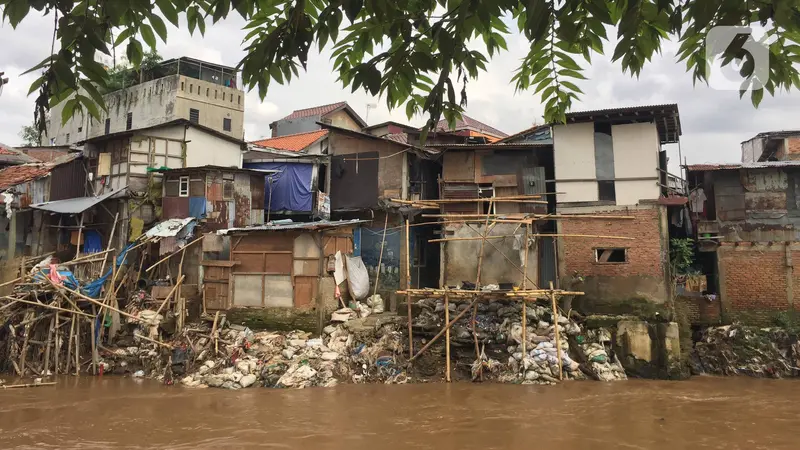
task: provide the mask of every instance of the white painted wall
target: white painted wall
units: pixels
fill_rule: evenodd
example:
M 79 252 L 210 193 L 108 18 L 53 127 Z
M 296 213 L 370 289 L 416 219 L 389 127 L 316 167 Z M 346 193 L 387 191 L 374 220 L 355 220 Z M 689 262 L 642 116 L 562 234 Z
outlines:
M 577 181 L 570 182 L 567 180 L 583 180 L 596 179 L 596 174 L 594 150 L 594 123 L 580 123 L 579 124 L 559 125 L 553 127 L 554 145 L 554 158 L 556 185 L 556 191 L 564 194 L 557 194 L 557 202 L 573 202 L 598 201 L 598 196 L 597 182 Z
M 189 127 L 186 131 L 187 148 L 186 151 L 186 167 L 193 167 L 207 165 L 214 165 L 226 167 L 236 167 L 241 168 L 241 145 L 206 132 L 194 127 Z
M 651 200 L 658 199 L 660 195 L 660 189 L 657 183 L 658 179 L 658 154 L 660 147 L 657 126 L 653 123 L 633 123 L 633 124 L 612 125 L 612 138 L 614 155 L 615 185 L 617 205 L 634 205 L 643 199 Z M 652 180 L 623 180 L 627 178 L 646 178 Z

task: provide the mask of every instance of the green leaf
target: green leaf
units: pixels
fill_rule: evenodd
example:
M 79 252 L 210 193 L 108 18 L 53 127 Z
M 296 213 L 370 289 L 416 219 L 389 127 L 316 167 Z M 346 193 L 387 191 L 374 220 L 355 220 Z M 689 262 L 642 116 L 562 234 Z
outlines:
M 344 0 L 344 5 L 345 13 L 348 19 L 352 23 L 354 23 L 356 18 L 361 11 L 363 7 L 363 0 Z
M 143 51 L 141 43 L 135 39 L 131 39 L 127 47 L 126 51 L 128 59 L 135 67 L 139 67 L 143 58 Z
M 106 110 L 104 99 L 97 89 L 90 81 L 86 80 L 81 80 L 80 83 L 81 87 L 88 93 L 93 101 L 104 110 Z
M 163 16 L 175 26 L 178 27 L 179 23 L 178 14 L 171 0 L 155 0 L 156 4 L 160 10 Z M 226 3 L 225 1 L 220 3 Z
M 157 44 L 155 36 L 152 29 L 149 25 L 145 24 L 140 24 L 140 30 L 142 37 L 145 42 L 150 48 L 155 49 Z
M 61 117 L 62 121 L 62 125 L 67 123 L 74 115 L 76 107 L 78 104 L 77 98 L 72 98 L 67 100 L 63 107 Z
M 29 11 L 30 7 L 28 0 L 12 0 L 4 6 L 3 17 L 8 19 L 10 24 L 14 29 L 26 17 Z
M 101 117 L 97 106 L 93 100 L 83 95 L 78 94 L 76 97 L 79 102 L 84 106 L 91 116 L 98 120 L 100 120 Z
M 751 93 L 751 100 L 754 107 L 758 108 L 758 107 L 761 102 L 763 98 L 764 93 L 764 89 L 762 88 L 758 88 L 760 89 L 753 89 Z
M 151 25 L 162 41 L 166 43 L 167 37 L 167 30 L 165 25 L 162 19 L 158 15 L 154 14 L 149 17 Z M 188 16 L 188 9 L 187 14 Z

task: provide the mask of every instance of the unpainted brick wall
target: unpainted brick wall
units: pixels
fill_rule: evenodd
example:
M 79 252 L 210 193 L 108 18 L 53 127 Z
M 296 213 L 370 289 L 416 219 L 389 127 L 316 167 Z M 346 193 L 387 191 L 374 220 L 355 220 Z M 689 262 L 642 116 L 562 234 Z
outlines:
M 790 137 L 792 138 L 787 138 L 786 142 L 787 150 L 787 154 L 791 155 L 790 159 L 796 159 L 800 154 L 800 137 Z
M 576 272 L 581 276 L 624 276 L 641 275 L 657 277 L 664 277 L 664 270 L 662 259 L 662 247 L 658 207 L 648 209 L 625 209 L 604 213 L 591 213 L 591 215 L 632 216 L 636 219 L 565 219 L 560 222 L 560 234 L 569 234 L 633 237 L 636 240 L 626 240 L 595 238 L 571 237 L 561 237 L 563 256 L 563 274 L 570 275 Z M 596 248 L 627 248 L 627 263 L 597 263 L 595 253 Z
M 723 300 L 726 311 L 733 314 L 744 312 L 764 318 L 776 312 L 788 310 L 789 306 L 787 295 L 786 262 L 786 250 L 783 244 L 773 245 L 745 243 L 739 246 L 723 245 L 717 250 L 721 275 L 720 282 L 724 284 L 723 289 L 724 296 Z M 793 288 L 800 292 L 800 273 L 792 275 Z M 792 250 L 792 261 L 800 262 L 800 251 Z

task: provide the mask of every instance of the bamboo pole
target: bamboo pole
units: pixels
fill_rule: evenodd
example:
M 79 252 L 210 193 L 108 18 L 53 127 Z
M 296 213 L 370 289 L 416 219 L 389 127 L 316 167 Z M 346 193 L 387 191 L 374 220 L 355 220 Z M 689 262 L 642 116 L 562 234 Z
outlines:
M 212 328 L 211 335 L 214 341 L 215 351 L 215 356 L 218 352 L 218 344 L 217 329 L 218 319 L 219 321 L 220 312 L 216 311 L 214 320 Z
M 81 245 L 81 241 L 83 228 L 84 219 L 85 215 L 84 212 L 81 212 L 80 221 L 79 225 L 78 232 L 76 247 L 76 251 L 75 258 L 78 258 L 80 254 Z
M 387 230 L 388 222 L 388 211 L 385 214 L 385 220 L 382 239 L 379 257 L 378 265 L 377 267 L 375 284 L 373 292 L 373 298 L 377 293 L 378 287 L 381 270 L 382 259 L 385 243 L 386 234 Z M 407 272 L 407 278 L 410 278 L 410 273 Z
M 17 283 L 17 282 L 22 280 L 24 277 L 21 276 L 9 281 L 0 284 L 0 287 L 4 287 L 11 284 Z
M 109 239 L 106 251 L 104 255 L 103 262 L 101 266 L 100 272 L 100 276 L 102 276 L 107 262 L 108 253 L 111 251 L 117 224 L 119 217 L 119 212 L 115 213 L 114 221 L 111 232 L 109 236 Z
M 405 219 L 405 251 L 406 259 L 405 263 L 406 269 L 406 286 L 407 290 L 411 290 L 410 275 L 411 277 L 410 268 L 410 231 L 409 220 Z M 406 298 L 407 302 L 408 324 L 409 348 L 409 355 L 412 362 L 414 358 L 413 343 L 412 318 L 411 296 L 407 294 Z
M 446 330 L 446 348 L 445 346 L 446 353 L 446 380 L 448 383 L 451 382 L 451 352 L 450 347 L 451 343 L 450 334 L 450 329 L 449 326 Z M 445 323 L 449 323 L 449 296 L 446 290 L 444 297 L 445 319 Z
M 489 225 L 489 215 L 487 214 L 484 226 L 480 248 L 475 286 L 475 290 L 480 290 L 480 286 L 482 268 L 486 239 L 494 225 L 495 224 Z M 481 364 L 479 371 L 480 380 L 483 381 L 482 366 L 479 344 L 476 329 L 477 303 L 474 303 L 472 310 L 471 327 L 475 346 L 476 358 Z M 492 202 L 490 201 L 488 210 L 491 211 L 493 206 Z
M 550 296 L 552 305 L 553 319 L 554 323 L 555 343 L 557 349 L 557 353 L 559 370 L 559 380 L 563 380 L 563 370 L 562 353 L 560 343 L 560 336 L 558 320 L 558 315 L 555 296 L 552 282 L 550 282 Z
M 170 291 L 165 299 L 159 307 L 155 315 L 157 316 L 166 305 L 175 291 L 176 291 L 183 281 L 184 280 L 184 276 L 182 275 L 177 281 L 175 285 Z
M 84 313 L 81 311 L 76 311 L 62 308 L 47 304 L 27 300 L 17 299 L 16 302 L 33 305 L 57 311 L 61 311 L 76 314 L 82 315 L 88 317 L 92 317 L 88 314 Z
M 177 331 L 181 331 L 183 328 L 184 312 L 182 296 L 182 283 L 179 283 L 175 286 L 177 287 L 176 294 L 176 301 Z M 183 280 L 183 275 L 182 271 L 185 258 L 186 250 L 185 248 L 180 252 L 182 253 L 181 258 L 179 264 L 178 275 L 178 279 Z
M 48 331 L 47 339 L 44 357 L 44 364 L 43 371 L 44 375 L 47 375 L 49 370 L 50 362 L 51 345 L 52 339 L 54 332 L 55 321 L 56 317 L 55 316 L 51 318 L 50 325 Z
M 514 262 L 498 247 L 491 241 L 487 240 L 486 242 L 492 246 L 498 254 L 504 257 L 506 261 L 508 261 L 511 265 L 513 267 L 522 274 L 525 274 L 522 269 Z M 537 286 L 535 282 L 534 283 L 526 274 L 525 278 L 532 283 L 533 286 Z M 471 226 L 472 225 L 467 224 L 467 226 L 477 233 L 480 232 Z
M 141 334 L 136 334 L 135 332 L 134 337 L 134 338 L 138 338 L 166 347 L 171 349 L 174 348 L 172 345 L 168 344 L 162 342 L 148 337 Z
M 54 374 L 58 376 L 59 370 L 59 361 L 61 348 L 60 335 L 60 313 L 57 311 L 54 318 L 55 319 L 54 336 L 55 341 L 54 344 L 55 348 L 54 369 Z
M 92 318 L 90 324 L 90 329 L 91 335 L 90 337 L 91 341 L 92 363 L 92 371 L 93 375 L 97 375 L 98 371 L 97 372 L 98 364 L 98 355 L 96 345 L 96 318 Z
M 73 294 L 98 306 L 104 307 L 113 311 L 115 311 L 122 315 L 135 320 L 142 321 L 142 319 L 136 316 L 134 316 L 109 305 L 100 302 L 79 292 L 73 290 L 64 286 L 57 286 L 53 284 L 57 289 L 63 289 Z
M 4 389 L 21 388 L 41 387 L 46 386 L 53 386 L 57 384 L 56 382 L 43 382 L 39 383 L 18 384 L 12 385 L 0 385 L 0 388 Z
M 65 374 L 69 374 L 72 361 L 73 338 L 74 338 L 75 327 L 76 317 L 72 317 L 70 321 L 70 332 L 68 344 L 68 351 L 66 361 Z
M 594 235 L 572 234 L 532 234 L 531 237 L 572 237 L 591 238 L 606 239 L 629 240 L 635 240 L 635 238 L 630 237 L 614 236 Z M 445 238 L 428 240 L 429 243 L 459 241 L 482 240 L 482 237 L 459 237 L 457 238 Z M 515 237 L 515 235 L 499 235 L 497 236 L 487 236 L 486 239 L 502 239 L 511 237 Z
M 150 272 L 162 263 L 166 261 L 179 253 L 177 251 L 163 258 L 155 263 L 145 270 L 146 274 Z M 203 239 L 203 236 L 200 237 L 192 241 L 183 247 L 182 246 L 182 250 L 184 250 Z
M 523 291 L 527 289 L 527 280 L 528 256 L 529 248 L 528 250 L 530 226 L 525 226 L 525 235 L 523 244 L 524 248 L 523 254 L 524 254 L 522 263 L 523 267 L 523 273 L 521 285 Z M 527 301 L 523 296 L 522 301 L 522 352 L 524 358 L 527 354 Z
M 477 297 L 472 300 L 472 302 L 453 319 L 445 325 L 445 327 L 441 330 L 413 356 L 410 358 L 409 363 L 414 361 L 440 338 L 459 320 L 470 311 L 471 307 L 477 303 L 478 299 Z
M 24 335 L 22 348 L 20 358 L 19 366 L 21 370 L 23 377 L 26 369 L 27 347 L 28 349 L 30 330 L 30 324 L 26 324 L 24 328 Z M 26 318 L 28 319 L 32 318 L 33 312 L 26 313 Z
M 75 354 L 74 352 L 75 360 L 75 375 L 78 376 L 80 375 L 80 320 L 75 319 L 75 324 L 76 329 L 75 338 Z

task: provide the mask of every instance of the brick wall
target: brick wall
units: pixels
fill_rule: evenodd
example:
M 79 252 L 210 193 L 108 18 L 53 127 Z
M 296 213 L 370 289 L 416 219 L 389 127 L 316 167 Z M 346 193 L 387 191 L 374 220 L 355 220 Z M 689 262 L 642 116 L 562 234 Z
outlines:
M 560 233 L 569 234 L 596 235 L 632 237 L 636 240 L 626 240 L 595 238 L 561 237 L 563 256 L 562 262 L 567 274 L 571 274 L 576 271 L 583 276 L 620 276 L 643 275 L 663 278 L 661 230 L 659 224 L 659 209 L 655 207 L 648 209 L 622 209 L 608 212 L 594 213 L 591 215 L 634 216 L 634 220 L 610 219 L 572 219 L 559 221 Z M 595 253 L 596 248 L 627 248 L 628 263 L 597 263 Z
M 787 152 L 790 157 L 789 159 L 797 159 L 800 155 L 800 137 L 792 137 L 786 139 Z
M 635 240 L 627 240 L 587 237 L 561 237 L 559 247 L 559 274 L 562 279 L 570 279 L 575 273 L 585 279 L 582 283 L 572 286 L 583 291 L 585 295 L 575 299 L 578 309 L 586 312 L 609 313 L 628 313 L 634 302 L 641 306 L 641 302 L 652 304 L 661 304 L 667 300 L 667 286 L 665 282 L 664 261 L 666 257 L 667 237 L 662 235 L 662 230 L 666 230 L 665 216 L 661 213 L 666 207 L 655 205 L 625 208 L 602 208 L 572 208 L 567 212 L 596 215 L 631 216 L 635 219 L 567 219 L 559 221 L 559 233 L 567 234 L 631 237 Z M 627 261 L 623 263 L 602 263 L 597 261 L 596 252 L 597 248 L 626 248 Z
M 743 313 L 747 316 L 766 320 L 777 312 L 788 310 L 786 259 L 786 248 L 784 244 L 773 245 L 744 243 L 740 245 L 725 244 L 717 250 L 719 262 L 722 299 L 725 311 L 733 318 Z M 791 275 L 792 291 L 800 293 L 800 270 Z M 794 248 L 790 253 L 795 265 L 800 263 L 800 250 Z
M 715 300 L 711 300 L 698 296 L 677 296 L 675 299 L 676 305 L 676 309 L 682 308 L 691 324 L 711 325 L 720 323 L 722 318 L 721 313 L 720 300 L 719 295 Z

